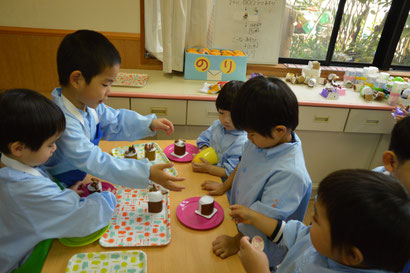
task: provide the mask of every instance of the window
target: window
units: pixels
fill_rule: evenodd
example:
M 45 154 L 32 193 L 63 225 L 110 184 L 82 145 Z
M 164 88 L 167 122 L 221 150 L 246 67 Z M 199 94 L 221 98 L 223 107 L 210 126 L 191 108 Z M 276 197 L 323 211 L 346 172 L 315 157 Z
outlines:
M 295 63 L 304 64 L 311 60 L 318 60 L 325 65 L 335 65 L 356 66 L 375 65 L 382 69 L 396 68 L 405 69 L 410 69 L 410 21 L 409 17 L 410 1 L 394 0 L 286 0 L 285 30 L 281 49 L 279 63 Z

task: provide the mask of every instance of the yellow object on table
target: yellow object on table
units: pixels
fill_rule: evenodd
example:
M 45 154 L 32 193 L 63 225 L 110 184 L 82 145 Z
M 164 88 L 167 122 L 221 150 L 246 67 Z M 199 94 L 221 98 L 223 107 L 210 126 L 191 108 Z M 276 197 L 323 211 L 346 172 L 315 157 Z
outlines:
M 217 154 L 213 148 L 212 147 L 208 147 L 200 152 L 194 157 L 193 162 L 197 163 L 201 163 L 203 162 L 199 159 L 202 158 L 203 158 L 208 161 L 212 165 L 217 163 L 218 162 L 218 158 Z

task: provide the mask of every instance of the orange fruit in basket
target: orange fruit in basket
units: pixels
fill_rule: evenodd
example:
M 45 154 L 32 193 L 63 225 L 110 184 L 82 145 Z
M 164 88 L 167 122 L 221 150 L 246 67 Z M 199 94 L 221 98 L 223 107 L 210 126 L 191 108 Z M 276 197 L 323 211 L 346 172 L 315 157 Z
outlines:
M 222 54 L 218 51 L 212 51 L 208 54 L 213 55 L 220 55 Z
M 197 53 L 197 49 L 195 48 L 188 48 L 187 50 L 186 48 L 186 52 L 191 53 Z
M 209 50 L 207 49 L 201 48 L 203 49 L 199 49 L 198 53 L 201 54 L 209 54 Z

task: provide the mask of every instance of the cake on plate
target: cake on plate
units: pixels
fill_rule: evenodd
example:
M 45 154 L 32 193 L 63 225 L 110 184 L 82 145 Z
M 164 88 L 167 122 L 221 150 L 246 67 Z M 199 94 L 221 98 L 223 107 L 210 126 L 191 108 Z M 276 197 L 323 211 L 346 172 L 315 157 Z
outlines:
M 186 152 L 186 141 L 182 139 L 177 139 L 179 140 L 175 140 L 174 145 L 174 153 L 179 156 L 183 156 Z
M 157 213 L 161 212 L 163 207 L 162 203 L 163 195 L 156 185 L 151 185 L 153 186 L 149 189 L 148 196 L 148 212 L 151 213 Z
M 124 156 L 126 158 L 133 158 L 138 159 L 137 156 L 137 152 L 134 145 L 131 145 L 129 146 L 127 151 L 125 151 Z
M 97 192 L 102 192 L 102 185 L 99 179 L 95 178 L 91 178 L 91 182 L 92 183 L 88 184 L 87 188 L 90 194 Z
M 156 156 L 156 149 L 154 144 L 152 143 L 148 143 L 150 144 L 145 144 L 144 148 L 145 150 L 145 158 L 147 158 L 151 161 L 154 161 Z

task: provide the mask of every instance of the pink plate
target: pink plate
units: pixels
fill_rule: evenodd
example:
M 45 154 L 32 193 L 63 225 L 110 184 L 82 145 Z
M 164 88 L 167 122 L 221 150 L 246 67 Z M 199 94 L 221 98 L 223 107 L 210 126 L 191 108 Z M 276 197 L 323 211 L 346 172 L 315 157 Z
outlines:
M 223 209 L 220 204 L 215 201 L 213 206 L 218 210 L 212 218 L 208 219 L 199 215 L 194 212 L 198 207 L 198 201 L 201 197 L 192 197 L 183 201 L 178 205 L 176 213 L 178 218 L 181 223 L 190 228 L 198 230 L 207 230 L 216 227 L 221 224 L 224 218 L 224 213 Z
M 101 182 L 103 191 L 105 191 L 109 189 L 110 188 L 112 190 L 116 189 L 112 184 L 105 182 Z M 85 193 L 80 196 L 82 197 L 87 197 L 89 195 L 88 186 L 90 183 L 86 184 L 82 189 L 84 192 Z
M 174 150 L 174 144 L 172 144 L 166 147 L 164 150 L 165 155 L 171 160 L 177 162 L 189 162 L 193 160 L 193 155 L 191 154 L 197 154 L 199 151 L 199 149 L 195 146 L 191 144 L 187 143 L 186 144 L 186 151 L 188 154 L 181 158 L 175 157 L 177 156 L 172 155 L 172 153 Z

